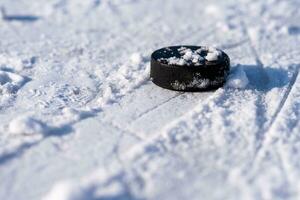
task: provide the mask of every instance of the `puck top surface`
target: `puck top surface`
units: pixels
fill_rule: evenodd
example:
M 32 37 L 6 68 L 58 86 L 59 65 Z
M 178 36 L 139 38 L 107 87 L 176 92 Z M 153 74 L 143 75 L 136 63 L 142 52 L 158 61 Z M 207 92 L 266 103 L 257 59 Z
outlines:
M 230 69 L 230 60 L 226 53 L 218 49 L 212 47 L 198 46 L 173 46 L 169 47 L 166 47 L 155 51 L 151 57 L 151 77 L 153 82 L 157 85 L 167 89 L 183 91 L 199 91 L 216 89 L 224 84 Z

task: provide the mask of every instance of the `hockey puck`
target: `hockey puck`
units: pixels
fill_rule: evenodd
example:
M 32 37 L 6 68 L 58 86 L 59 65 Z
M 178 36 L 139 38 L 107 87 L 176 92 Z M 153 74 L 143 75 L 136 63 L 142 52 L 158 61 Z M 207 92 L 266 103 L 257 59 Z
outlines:
M 151 69 L 150 76 L 153 83 L 163 88 L 179 91 L 202 91 L 213 90 L 223 86 L 229 73 L 230 67 L 230 59 L 226 53 L 218 49 L 210 47 L 200 46 L 172 46 L 156 50 L 151 56 Z

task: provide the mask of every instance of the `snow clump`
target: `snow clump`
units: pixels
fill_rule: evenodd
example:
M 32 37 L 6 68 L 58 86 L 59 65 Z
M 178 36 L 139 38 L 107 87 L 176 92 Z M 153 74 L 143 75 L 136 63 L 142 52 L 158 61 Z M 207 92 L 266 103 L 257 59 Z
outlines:
M 142 63 L 143 59 L 142 55 L 139 53 L 134 53 L 130 56 L 130 60 L 132 64 L 138 65 Z
M 238 65 L 235 69 L 232 70 L 230 75 L 228 77 L 227 81 L 226 86 L 230 88 L 241 89 L 245 89 L 249 82 L 248 78 L 242 66 Z
M 11 94 L 17 92 L 17 91 L 25 82 L 25 78 L 17 74 L 11 72 L 1 71 L 0 69 L 0 94 Z
M 9 123 L 8 130 L 11 134 L 22 135 L 28 135 L 41 134 L 45 134 L 48 132 L 48 128 L 47 125 L 42 122 L 41 121 L 29 116 L 22 116 L 14 119 Z
M 207 61 L 217 61 L 219 57 L 221 54 L 222 53 L 218 50 L 212 47 L 209 47 L 208 52 L 205 58 Z

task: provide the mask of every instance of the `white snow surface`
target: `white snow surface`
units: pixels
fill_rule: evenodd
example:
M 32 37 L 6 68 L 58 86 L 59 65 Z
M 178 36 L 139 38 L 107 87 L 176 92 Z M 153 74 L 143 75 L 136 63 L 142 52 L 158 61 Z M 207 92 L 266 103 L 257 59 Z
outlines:
M 153 199 L 172 200 L 191 199 L 300 199 L 300 145 L 300 79 L 299 75 L 300 61 L 300 0 L 230 0 L 226 1 L 208 0 L 84 0 L 15 0 L 1 0 L 2 15 L 0 23 L 0 199 L 10 200 L 29 199 L 62 200 Z M 155 49 L 175 45 L 213 46 L 226 52 L 231 58 L 232 68 L 226 86 L 215 91 L 196 93 L 183 93 L 165 90 L 154 85 L 149 78 L 150 56 Z M 193 53 L 185 52 L 186 59 L 193 59 Z M 215 59 L 217 55 L 211 54 L 208 59 Z

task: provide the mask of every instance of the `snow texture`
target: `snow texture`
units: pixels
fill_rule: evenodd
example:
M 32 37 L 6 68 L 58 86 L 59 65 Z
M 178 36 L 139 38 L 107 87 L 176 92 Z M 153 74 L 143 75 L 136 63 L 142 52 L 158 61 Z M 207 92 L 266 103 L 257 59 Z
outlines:
M 144 199 L 179 199 L 300 199 L 299 141 L 300 125 L 300 49 L 300 0 L 231 0 L 225 1 L 209 0 L 150 0 L 16 0 L 1 0 L 0 38 L 0 199 L 11 200 L 27 199 L 34 200 L 43 200 Z M 150 55 L 154 50 L 175 45 L 212 46 L 225 51 L 231 57 L 232 69 L 225 86 L 215 91 L 196 93 L 183 93 L 165 90 L 154 85 L 149 79 Z M 183 55 L 187 61 L 199 59 L 193 52 L 185 51 Z M 212 52 L 205 58 L 213 61 L 219 54 Z
M 226 83 L 226 86 L 237 89 L 245 89 L 249 82 L 248 78 L 242 66 L 238 66 L 234 68 L 233 68 L 230 73 Z
M 170 65 L 174 65 L 183 66 L 185 65 L 190 66 L 190 65 L 197 66 L 203 65 L 205 60 L 210 61 L 217 61 L 218 59 L 221 55 L 221 51 L 212 47 L 203 47 L 196 50 L 193 50 L 187 47 L 182 47 L 178 49 L 180 56 L 181 57 L 175 57 L 175 56 L 168 58 L 160 58 L 159 61 L 165 62 Z M 202 54 L 206 55 L 204 56 L 204 58 Z

